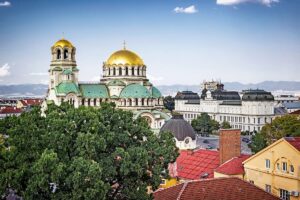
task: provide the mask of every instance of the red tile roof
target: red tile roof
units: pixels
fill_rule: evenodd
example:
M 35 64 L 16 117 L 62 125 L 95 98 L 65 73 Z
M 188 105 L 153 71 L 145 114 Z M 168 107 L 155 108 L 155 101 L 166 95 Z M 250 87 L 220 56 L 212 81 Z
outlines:
M 296 111 L 289 113 L 290 114 L 300 115 L 300 110 L 296 110 Z
M 285 137 L 284 139 L 297 149 L 299 152 L 300 150 L 300 137 Z
M 221 165 L 217 168 L 216 167 L 215 172 L 222 173 L 222 174 L 231 175 L 244 174 L 244 168 L 242 162 L 252 156 L 250 155 L 242 155 L 238 157 L 235 157 L 227 161 Z
M 21 101 L 24 106 L 25 106 L 40 105 L 42 103 L 42 99 L 24 99 L 22 100 Z
M 201 149 L 200 149 L 192 151 L 190 150 L 184 150 L 180 152 L 180 154 L 175 163 L 169 165 L 170 176 L 174 177 L 178 177 L 182 179 L 194 180 L 199 179 L 200 179 L 201 175 L 208 174 L 207 178 L 211 178 L 213 177 L 214 169 L 216 169 L 219 165 L 219 152 L 217 151 Z
M 0 114 L 5 114 L 18 113 L 22 113 L 23 110 L 15 107 L 9 106 L 5 107 L 2 107 L 0 110 Z
M 176 186 L 154 192 L 154 200 L 215 200 L 255 200 L 259 199 L 270 200 L 280 199 L 270 194 L 252 184 L 235 177 L 231 177 L 229 178 L 220 178 L 201 180 L 186 182 Z

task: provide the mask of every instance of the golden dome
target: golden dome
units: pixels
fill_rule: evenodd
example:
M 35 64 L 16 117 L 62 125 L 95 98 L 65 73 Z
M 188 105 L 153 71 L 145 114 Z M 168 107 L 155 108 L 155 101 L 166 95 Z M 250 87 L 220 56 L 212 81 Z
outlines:
M 115 65 L 127 65 L 134 66 L 132 65 L 139 66 L 144 66 L 144 63 L 142 59 L 135 53 L 131 51 L 125 49 L 114 52 L 111 56 L 110 56 L 105 64 L 110 66 Z
M 59 46 L 63 48 L 66 47 L 73 48 L 74 47 L 71 42 L 67 41 L 69 40 L 62 39 L 58 41 L 52 46 L 54 47 L 58 47 Z

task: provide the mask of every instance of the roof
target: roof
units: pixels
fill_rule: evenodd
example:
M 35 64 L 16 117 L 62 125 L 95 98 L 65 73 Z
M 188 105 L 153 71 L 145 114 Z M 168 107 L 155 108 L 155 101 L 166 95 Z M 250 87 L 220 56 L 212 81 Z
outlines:
M 127 50 L 125 48 L 122 50 L 120 50 L 113 53 L 108 59 L 105 64 L 107 66 L 121 65 L 138 66 L 144 66 L 144 63 L 142 59 L 135 53 L 131 51 Z
M 300 109 L 298 110 L 297 110 L 293 112 L 289 113 L 290 114 L 296 115 L 300 115 Z
M 299 151 L 300 151 L 300 137 L 285 137 L 284 139 L 293 146 Z
M 73 46 L 71 42 L 67 40 L 63 39 L 62 39 L 58 41 L 53 45 L 54 48 L 59 46 L 63 48 L 66 47 L 72 48 Z
M 173 135 L 178 141 L 182 141 L 185 140 L 186 136 L 187 137 L 193 138 L 191 139 L 194 140 L 196 139 L 196 135 L 194 130 L 192 126 L 186 121 L 184 120 L 182 115 L 175 115 L 169 120 L 165 123 L 161 129 L 161 131 L 170 131 Z
M 73 82 L 69 82 L 65 81 L 63 82 L 62 82 L 57 86 L 56 87 L 56 92 L 59 94 L 64 94 L 73 93 L 77 93 L 75 94 L 79 93 L 79 89 L 77 85 Z
M 23 112 L 23 110 L 15 107 L 9 106 L 5 107 L 4 107 L 0 109 L 0 114 L 9 114 L 16 113 L 14 114 L 21 113 Z
M 267 91 L 257 89 L 255 90 L 249 89 L 251 90 L 243 90 L 244 95 L 243 93 L 242 100 L 245 101 L 274 101 L 274 96 L 270 93 L 272 92 L 265 92 Z
M 99 84 L 80 84 L 79 87 L 82 94 L 84 98 L 109 98 L 109 94 L 107 89 L 105 85 Z
M 300 102 L 296 101 L 298 102 L 291 102 L 283 103 L 283 106 L 288 109 L 300 109 Z
M 274 114 L 277 115 L 282 115 L 287 114 L 287 112 L 284 107 L 274 107 Z
M 218 90 L 211 91 L 211 96 L 212 94 L 213 99 L 220 100 L 239 100 L 241 99 L 239 93 L 236 91 L 227 91 L 218 89 Z
M 244 174 L 244 168 L 242 162 L 249 158 L 252 155 L 242 155 L 238 157 L 235 157 L 227 161 L 221 165 L 217 168 L 216 167 L 215 172 L 222 173 L 222 174 L 231 175 Z
M 224 200 L 258 200 L 256 199 L 272 200 L 279 199 L 279 198 L 261 189 L 256 186 L 241 179 L 234 177 L 229 177 L 227 178 L 220 178 L 201 180 L 187 182 L 165 189 L 154 192 L 154 200 L 216 200 L 220 199 Z
M 109 84 L 106 85 L 111 86 L 126 86 L 126 85 L 123 81 L 119 80 L 113 80 L 107 83 Z
M 20 100 L 23 105 L 26 106 L 40 105 L 42 103 L 42 99 L 23 99 L 21 100 Z
M 162 95 L 160 91 L 155 87 L 153 85 L 152 90 L 152 95 L 154 98 L 158 98 L 162 97 Z
M 69 75 L 72 74 L 72 70 L 68 69 L 64 69 L 66 70 L 63 70 L 63 74 L 65 75 Z
M 123 98 L 150 98 L 152 96 L 147 88 L 140 84 L 131 84 L 127 86 L 121 91 L 120 97 Z
M 191 91 L 183 91 L 181 92 L 177 92 L 177 93 L 175 97 L 175 99 L 184 100 L 199 99 L 200 99 L 200 98 L 198 94 Z
M 202 149 L 192 151 L 188 150 L 184 150 L 180 151 L 180 154 L 173 165 L 171 163 L 169 167 L 170 175 L 174 177 L 174 175 L 182 179 L 195 180 L 196 180 L 200 179 L 202 175 L 204 179 L 205 178 L 212 178 L 214 173 L 214 169 L 216 169 L 219 165 L 219 152 L 217 151 Z

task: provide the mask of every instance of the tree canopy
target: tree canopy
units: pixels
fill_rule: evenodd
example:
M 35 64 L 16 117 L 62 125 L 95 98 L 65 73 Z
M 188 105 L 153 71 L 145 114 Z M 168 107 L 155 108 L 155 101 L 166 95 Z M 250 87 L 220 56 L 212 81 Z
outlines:
M 164 107 L 170 111 L 173 111 L 175 107 L 175 102 L 174 97 L 170 96 L 166 96 L 163 101 L 164 105 Z
M 211 118 L 207 113 L 203 113 L 195 119 L 192 120 L 191 124 L 195 131 L 200 134 L 203 135 L 211 134 L 214 130 L 218 130 L 220 127 L 220 125 L 216 120 L 212 119 Z
M 280 117 L 276 117 L 272 122 L 273 123 L 268 123 L 262 127 L 262 130 L 253 137 L 253 141 L 250 145 L 250 146 L 254 152 L 257 152 L 261 150 L 267 146 L 271 144 L 277 140 L 282 138 L 283 137 L 291 137 L 289 136 L 295 137 L 300 136 L 300 120 L 299 115 L 285 115 Z
M 0 121 L 0 133 L 9 136 L 3 141 L 4 149 L 0 155 L 0 196 L 9 188 L 13 188 L 18 194 L 26 199 L 152 199 L 147 193 L 147 189 L 150 185 L 154 190 L 158 188 L 162 178 L 166 177 L 168 164 L 175 161 L 178 155 L 178 151 L 171 133 L 154 134 L 148 126 L 146 121 L 141 118 L 134 120 L 132 112 L 117 109 L 111 104 L 102 104 L 100 109 L 88 107 L 81 107 L 76 109 L 69 105 L 65 104 L 59 107 L 54 105 L 47 106 L 46 117 L 42 117 L 38 107 L 17 117 L 8 117 Z
M 230 129 L 231 127 L 230 123 L 227 121 L 223 121 L 220 126 L 222 129 Z

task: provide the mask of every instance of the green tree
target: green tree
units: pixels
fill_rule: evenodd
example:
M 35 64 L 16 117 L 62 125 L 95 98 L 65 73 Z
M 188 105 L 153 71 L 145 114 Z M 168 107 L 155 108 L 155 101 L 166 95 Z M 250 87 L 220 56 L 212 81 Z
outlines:
M 220 124 L 215 120 L 211 119 L 211 118 L 207 113 L 203 113 L 195 119 L 192 120 L 191 124 L 195 131 L 200 134 L 202 135 L 206 135 L 210 134 L 214 131 L 219 129 L 220 128 Z
M 230 123 L 227 121 L 223 121 L 220 126 L 222 129 L 230 129 L 231 127 Z
M 170 111 L 173 111 L 175 107 L 175 102 L 174 97 L 170 96 L 166 96 L 163 101 L 164 105 L 164 107 Z
M 253 138 L 253 142 L 249 145 L 251 149 L 255 152 L 257 152 L 261 150 L 267 146 L 271 144 L 277 140 L 282 138 L 283 137 L 287 137 L 291 136 L 295 137 L 300 136 L 300 120 L 299 116 L 295 115 L 285 115 L 280 117 L 276 117 L 272 122 L 273 123 L 268 123 L 264 125 L 260 133 L 257 133 Z
M 64 104 L 61 106 L 49 105 L 45 117 L 41 117 L 40 108 L 36 108 L 29 112 L 25 112 L 19 117 L 9 117 L 0 121 L 0 132 L 9 136 L 4 143 L 6 151 L 1 151 L 0 158 L 0 195 L 4 194 L 6 188 L 13 188 L 26 199 L 152 199 L 147 193 L 147 187 L 151 186 L 155 191 L 158 187 L 162 178 L 168 176 L 161 172 L 167 171 L 168 163 L 175 161 L 178 155 L 178 151 L 171 133 L 153 134 L 146 121 L 141 118 L 134 120 L 131 112 L 116 109 L 113 104 L 102 104 L 100 109 L 88 107 L 81 107 L 75 110 L 71 105 Z

